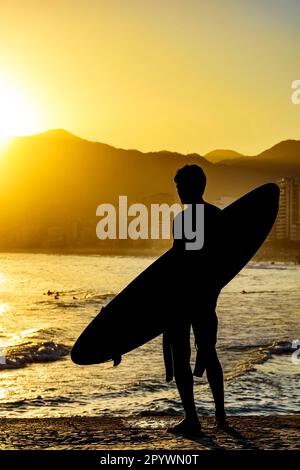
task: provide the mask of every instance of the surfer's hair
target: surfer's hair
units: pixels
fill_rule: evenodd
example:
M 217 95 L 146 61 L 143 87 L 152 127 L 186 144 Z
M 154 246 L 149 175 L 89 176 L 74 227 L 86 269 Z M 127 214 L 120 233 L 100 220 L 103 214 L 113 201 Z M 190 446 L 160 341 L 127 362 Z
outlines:
M 190 165 L 186 165 L 178 170 L 174 178 L 176 185 L 185 187 L 189 187 L 193 186 L 198 188 L 203 195 L 205 189 L 206 183 L 206 176 L 202 168 L 195 164 Z

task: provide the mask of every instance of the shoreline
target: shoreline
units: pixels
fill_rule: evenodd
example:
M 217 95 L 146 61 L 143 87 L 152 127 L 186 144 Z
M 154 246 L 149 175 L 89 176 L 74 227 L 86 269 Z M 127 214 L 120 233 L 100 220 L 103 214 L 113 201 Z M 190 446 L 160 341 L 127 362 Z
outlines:
M 98 250 L 93 248 L 67 249 L 31 248 L 33 249 L 0 249 L 0 253 L 5 254 L 35 254 L 54 255 L 77 256 L 110 256 L 133 257 L 157 258 L 167 251 L 167 248 L 163 250 L 156 250 L 150 249 L 140 250 L 142 249 Z M 292 249 L 282 247 L 266 246 L 262 246 L 250 261 L 258 262 L 279 263 L 284 263 L 300 265 L 300 257 L 299 253 L 300 247 Z
M 198 437 L 176 436 L 167 432 L 167 427 L 177 422 L 178 418 L 167 416 L 129 417 L 125 418 L 104 416 L 100 417 L 41 418 L 0 418 L 0 450 L 196 450 L 200 451 L 213 450 L 300 450 L 300 414 L 294 415 L 244 416 L 229 416 L 228 421 L 231 426 L 230 430 L 219 431 L 214 428 L 214 417 L 200 417 L 204 436 Z

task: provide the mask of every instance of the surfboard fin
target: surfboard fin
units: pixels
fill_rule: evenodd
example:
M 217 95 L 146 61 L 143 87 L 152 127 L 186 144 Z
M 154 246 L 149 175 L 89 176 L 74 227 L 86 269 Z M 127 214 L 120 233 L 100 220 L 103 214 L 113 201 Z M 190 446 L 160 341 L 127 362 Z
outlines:
M 113 367 L 116 367 L 121 363 L 122 357 L 121 355 L 116 355 L 113 359 Z

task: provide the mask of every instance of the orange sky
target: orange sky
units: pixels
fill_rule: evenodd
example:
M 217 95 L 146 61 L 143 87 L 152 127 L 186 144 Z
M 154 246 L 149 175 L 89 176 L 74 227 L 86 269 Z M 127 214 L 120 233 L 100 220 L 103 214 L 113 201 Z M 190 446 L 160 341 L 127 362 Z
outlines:
M 203 154 L 215 148 L 231 148 L 247 154 L 254 154 L 286 138 L 300 139 L 300 107 L 291 103 L 291 82 L 300 78 L 299 49 L 299 33 L 300 2 L 279 0 L 249 1 L 217 0 L 207 1 L 169 0 L 51 0 L 0 0 L 0 126 L 9 126 L 8 132 L 17 134 L 37 132 L 51 128 L 64 128 L 83 137 L 108 143 L 119 147 L 146 150 L 166 149 Z M 21 94 L 21 105 L 10 106 L 7 99 L 1 107 L 1 95 Z

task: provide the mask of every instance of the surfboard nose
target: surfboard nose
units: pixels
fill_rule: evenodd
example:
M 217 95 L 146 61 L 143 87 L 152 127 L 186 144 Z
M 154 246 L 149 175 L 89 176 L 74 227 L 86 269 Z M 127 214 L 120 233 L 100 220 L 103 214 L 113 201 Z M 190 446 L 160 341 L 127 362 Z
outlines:
M 257 195 L 257 197 L 262 197 L 262 199 L 267 196 L 270 198 L 279 198 L 280 192 L 279 185 L 273 182 L 269 182 L 261 185 L 249 193 L 248 194 L 254 193 L 254 191 Z
M 280 190 L 279 186 L 275 183 L 267 183 L 265 186 L 269 189 L 270 193 L 272 193 L 274 198 L 278 198 L 279 201 L 280 191 Z
M 70 354 L 72 362 L 78 365 L 84 365 L 84 362 L 83 364 L 82 360 L 78 354 L 76 346 L 76 344 L 75 344 L 72 349 Z
M 260 206 L 260 210 L 262 206 L 262 204 L 266 206 L 266 209 L 268 206 L 268 210 L 272 210 L 277 214 L 278 209 L 279 205 L 280 195 L 280 189 L 278 185 L 275 183 L 271 182 L 262 185 L 252 192 L 256 191 L 257 197 L 261 199 Z

